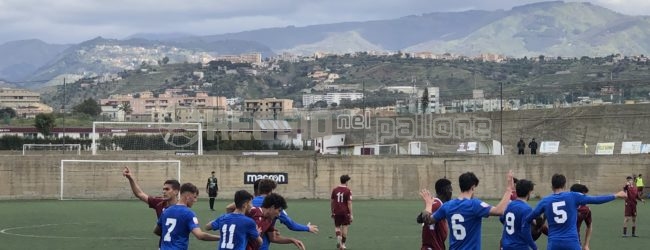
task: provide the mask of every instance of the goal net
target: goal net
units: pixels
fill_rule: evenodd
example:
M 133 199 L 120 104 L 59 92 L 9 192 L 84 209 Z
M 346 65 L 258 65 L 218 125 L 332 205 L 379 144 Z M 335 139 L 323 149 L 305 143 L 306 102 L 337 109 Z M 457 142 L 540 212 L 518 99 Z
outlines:
M 158 196 L 162 196 L 162 187 L 164 182 L 169 179 L 181 180 L 181 162 L 178 160 L 136 160 L 61 160 L 60 167 L 60 200 L 118 200 L 133 199 L 134 196 L 131 190 L 129 182 L 122 174 L 124 167 L 129 167 L 134 179 L 143 191 L 149 195 Z
M 146 122 L 93 122 L 92 142 L 91 146 L 93 155 L 100 154 L 110 154 L 119 151 L 145 151 L 149 154 L 160 152 L 166 154 L 180 152 L 184 155 L 192 154 L 199 155 L 203 155 L 202 127 L 200 123 L 168 123 Z
M 66 153 L 64 151 L 69 151 L 74 154 L 81 155 L 81 144 L 23 144 L 23 155 L 38 155 L 56 153 Z

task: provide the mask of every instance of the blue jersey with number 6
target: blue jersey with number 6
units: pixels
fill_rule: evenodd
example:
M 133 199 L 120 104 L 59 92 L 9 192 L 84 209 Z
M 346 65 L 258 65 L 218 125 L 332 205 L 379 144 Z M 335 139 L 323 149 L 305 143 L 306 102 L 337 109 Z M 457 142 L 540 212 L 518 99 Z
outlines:
M 450 250 L 461 249 L 481 249 L 481 234 L 482 218 L 488 217 L 491 207 L 490 205 L 475 198 L 469 199 L 454 199 L 444 203 L 432 216 L 437 221 L 441 220 L 446 218 L 450 232 Z
M 213 230 L 219 230 L 221 237 L 217 246 L 219 250 L 245 250 L 248 242 L 248 240 L 255 240 L 259 237 L 259 233 L 255 221 L 246 215 L 235 213 L 230 213 L 221 216 L 212 222 L 211 226 Z
M 164 210 L 159 219 L 157 224 L 162 230 L 162 242 L 160 246 L 160 250 L 181 250 L 188 249 L 189 241 L 188 237 L 191 231 L 195 228 L 199 227 L 199 223 L 197 218 L 193 211 L 186 206 L 180 205 L 174 205 Z
M 547 220 L 549 229 L 548 236 L 548 249 L 580 249 L 579 237 L 576 225 L 578 210 L 578 205 L 595 204 L 600 204 L 615 200 L 615 195 L 597 196 L 589 196 L 576 192 L 562 192 L 552 194 L 543 198 L 537 205 L 533 212 L 526 217 L 526 223 L 530 223 L 543 212 Z

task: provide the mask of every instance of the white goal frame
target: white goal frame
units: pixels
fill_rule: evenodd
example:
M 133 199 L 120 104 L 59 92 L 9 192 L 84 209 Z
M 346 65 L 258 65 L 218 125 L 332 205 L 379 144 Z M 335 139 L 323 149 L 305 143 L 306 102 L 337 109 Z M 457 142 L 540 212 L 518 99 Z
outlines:
M 96 130 L 97 124 L 105 124 L 128 125 L 148 125 L 157 126 L 166 125 L 170 126 L 177 125 L 193 125 L 197 126 L 198 143 L 197 150 L 197 155 L 203 155 L 203 137 L 202 133 L 203 131 L 201 123 L 171 123 L 149 122 L 112 122 L 96 121 L 93 122 L 92 131 L 91 137 L 92 141 L 91 147 L 92 155 L 96 155 L 97 151 L 97 143 L 96 141 L 100 138 Z
M 181 183 L 181 173 L 182 165 L 180 160 L 61 160 L 60 165 L 60 200 L 84 200 L 82 199 L 63 199 L 64 189 L 64 170 L 65 166 L 64 166 L 66 162 L 77 162 L 100 163 L 177 163 L 177 176 L 178 176 L 177 180 Z
M 77 149 L 77 155 L 80 155 L 81 153 L 81 144 L 23 144 L 23 150 L 22 155 L 26 155 L 26 149 L 34 146 L 41 147 L 46 147 L 63 146 L 63 151 L 65 151 L 68 147 L 72 150 L 75 146 Z

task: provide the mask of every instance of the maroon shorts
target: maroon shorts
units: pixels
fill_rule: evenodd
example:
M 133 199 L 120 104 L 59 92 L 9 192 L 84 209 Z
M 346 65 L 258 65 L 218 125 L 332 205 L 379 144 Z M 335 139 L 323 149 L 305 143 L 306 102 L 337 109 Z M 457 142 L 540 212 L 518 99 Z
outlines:
M 625 216 L 628 217 L 636 217 L 637 213 L 636 205 L 637 204 L 633 205 L 626 203 L 625 206 Z
M 338 214 L 334 214 L 333 217 L 335 226 L 338 227 L 342 225 L 349 225 L 351 224 L 350 215 L 348 214 L 344 214 L 340 215 Z

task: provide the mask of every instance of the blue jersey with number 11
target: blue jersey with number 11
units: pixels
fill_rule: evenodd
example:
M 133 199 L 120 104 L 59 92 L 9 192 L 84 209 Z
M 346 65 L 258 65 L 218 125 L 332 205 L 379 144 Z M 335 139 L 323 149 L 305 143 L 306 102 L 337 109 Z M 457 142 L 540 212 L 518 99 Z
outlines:
M 259 233 L 255 221 L 246 215 L 235 213 L 230 213 L 221 216 L 212 222 L 211 226 L 213 230 L 219 230 L 221 237 L 217 246 L 219 250 L 245 250 L 249 240 L 255 240 L 259 237 Z
M 451 200 L 445 203 L 432 215 L 435 220 L 438 221 L 446 218 L 451 233 L 450 236 L 450 250 L 461 249 L 472 249 L 481 250 L 481 234 L 482 218 L 488 217 L 491 206 L 488 204 L 476 198 L 471 199 L 457 199 Z

